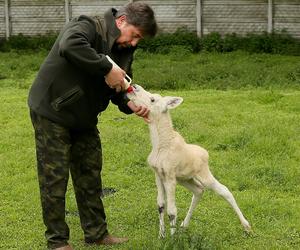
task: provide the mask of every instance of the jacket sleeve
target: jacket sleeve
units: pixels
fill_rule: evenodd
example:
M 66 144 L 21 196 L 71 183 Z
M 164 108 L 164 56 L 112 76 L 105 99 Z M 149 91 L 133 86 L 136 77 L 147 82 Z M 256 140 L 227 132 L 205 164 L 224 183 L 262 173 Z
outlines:
M 136 48 L 135 47 L 131 47 L 118 52 L 119 53 L 117 58 L 116 59 L 118 63 L 126 72 L 131 78 L 133 78 L 132 69 L 133 58 L 133 54 Z M 119 110 L 124 113 L 127 114 L 131 114 L 134 112 L 128 107 L 127 102 L 128 104 L 129 100 L 126 94 L 127 93 L 122 92 L 115 94 L 111 99 L 112 103 L 113 103 L 118 106 Z
M 128 104 L 129 100 L 124 92 L 119 92 L 121 93 L 118 93 L 114 96 L 111 99 L 112 103 L 118 106 L 119 110 L 124 113 L 127 114 L 131 114 L 134 112 L 128 107 L 127 102 Z
M 87 18 L 82 16 L 76 20 L 71 23 L 67 29 L 63 33 L 59 43 L 59 55 L 65 58 L 71 63 L 75 65 L 79 68 L 92 75 L 100 75 L 104 76 L 112 69 L 112 65 L 107 59 L 104 54 L 97 54 L 96 50 L 90 45 L 95 42 L 96 36 L 96 30 L 95 23 Z

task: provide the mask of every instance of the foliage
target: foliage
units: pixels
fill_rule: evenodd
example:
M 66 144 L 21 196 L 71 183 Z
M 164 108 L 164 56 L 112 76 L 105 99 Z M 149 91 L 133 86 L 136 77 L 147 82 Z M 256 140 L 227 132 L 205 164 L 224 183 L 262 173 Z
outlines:
M 183 29 L 178 29 L 176 32 L 172 33 L 163 33 L 154 38 L 150 39 L 146 39 L 142 41 L 139 45 L 139 48 L 152 53 L 159 53 L 166 54 L 171 52 L 173 46 L 180 46 L 185 48 L 185 49 L 195 53 L 200 51 L 201 47 L 200 41 L 196 34 Z
M 163 54 L 172 54 L 177 50 L 183 50 L 187 52 L 197 53 L 205 51 L 212 52 L 230 52 L 240 50 L 252 53 L 265 53 L 289 55 L 300 55 L 300 41 L 290 36 L 286 31 L 267 33 L 267 32 L 260 34 L 250 33 L 245 36 L 239 36 L 235 33 L 222 36 L 218 33 L 214 32 L 205 35 L 200 39 L 196 34 L 185 29 L 179 29 L 173 33 L 162 33 L 156 36 L 155 38 L 142 40 L 139 44 L 139 48 L 147 52 Z M 0 40 L 0 51 L 21 50 L 38 50 L 43 49 L 50 50 L 58 34 L 50 33 L 44 36 L 26 37 L 21 34 L 11 37 L 8 41 Z
M 236 34 L 227 34 L 223 37 L 218 33 L 214 33 L 214 32 L 204 36 L 201 40 L 202 42 L 202 49 L 206 51 L 213 52 L 229 52 L 239 50 L 241 50 L 253 53 L 268 53 L 275 54 L 296 55 L 300 56 L 300 41 L 290 36 L 284 31 L 280 33 L 266 33 L 258 34 L 250 33 L 243 37 Z
M 215 32 L 213 32 L 208 35 L 204 36 L 202 40 L 201 39 L 202 48 L 204 51 L 215 52 L 222 52 L 223 50 L 223 40 L 220 34 Z
M 192 33 L 185 30 L 179 30 L 171 34 L 161 34 L 154 38 L 142 41 L 139 48 L 152 53 L 159 53 L 164 54 L 171 53 L 172 46 L 175 46 L 190 50 L 191 52 L 196 53 L 200 51 L 217 52 L 229 52 L 239 50 L 241 50 L 253 53 L 268 53 L 275 54 L 296 55 L 300 55 L 300 41 L 292 37 L 285 31 L 268 33 L 267 32 L 260 34 L 250 33 L 245 36 L 239 36 L 235 33 L 231 34 L 227 34 L 222 37 L 219 33 L 213 32 L 203 36 L 202 38 L 198 38 L 195 33 Z
M 32 37 L 28 37 L 21 34 L 15 36 L 11 36 L 7 41 L 4 40 L 0 41 L 0 51 L 4 52 L 8 52 L 12 50 L 42 50 L 40 49 L 50 50 L 54 43 L 57 36 L 57 34 L 53 33 L 50 32 L 49 34 Z
M 274 32 L 269 34 L 267 33 L 263 33 L 262 35 L 248 34 L 245 38 L 243 42 L 244 49 L 247 51 L 257 53 L 261 53 L 259 52 L 278 54 L 300 55 L 300 44 L 299 40 L 294 39 L 290 36 L 284 31 L 281 33 L 276 33 Z

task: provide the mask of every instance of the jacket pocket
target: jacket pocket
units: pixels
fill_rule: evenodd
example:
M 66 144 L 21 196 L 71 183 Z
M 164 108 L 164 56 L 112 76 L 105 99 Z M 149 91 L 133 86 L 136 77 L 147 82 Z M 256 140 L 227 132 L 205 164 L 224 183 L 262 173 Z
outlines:
M 59 111 L 64 107 L 73 103 L 77 101 L 84 93 L 80 87 L 79 86 L 75 86 L 75 87 L 66 92 L 62 95 L 57 98 L 53 101 L 51 103 L 52 106 L 55 111 Z

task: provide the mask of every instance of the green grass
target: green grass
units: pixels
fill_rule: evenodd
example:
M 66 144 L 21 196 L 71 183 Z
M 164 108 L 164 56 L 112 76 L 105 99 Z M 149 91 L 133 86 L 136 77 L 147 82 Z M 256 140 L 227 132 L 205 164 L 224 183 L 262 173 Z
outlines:
M 164 94 L 184 97 L 184 103 L 172 112 L 174 127 L 191 143 L 200 144 L 209 151 L 211 169 L 215 176 L 232 191 L 240 207 L 253 227 L 253 233 L 249 235 L 245 234 L 234 212 L 224 200 L 212 192 L 207 191 L 195 212 L 188 230 L 180 230 L 172 239 L 169 235 L 165 240 L 158 239 L 158 216 L 156 204 L 156 189 L 153 173 L 146 163 L 147 156 L 151 149 L 147 125 L 139 118 L 133 115 L 127 116 L 119 112 L 113 105 L 101 115 L 99 127 L 103 146 L 104 162 L 102 179 L 105 187 L 113 187 L 117 190 L 115 194 L 104 198 L 109 229 L 113 234 L 129 237 L 129 242 L 113 249 L 281 249 L 300 249 L 300 199 L 299 195 L 300 185 L 300 126 L 300 92 L 296 83 L 300 77 L 295 73 L 295 81 L 289 82 L 283 87 L 277 84 L 285 81 L 290 73 L 299 71 L 299 64 L 296 57 L 287 57 L 233 53 L 231 59 L 230 54 L 188 55 L 187 62 L 206 57 L 207 63 L 207 72 L 203 70 L 203 75 L 221 67 L 234 70 L 235 67 L 241 67 L 246 73 L 248 67 L 253 69 L 253 76 L 241 74 L 239 80 L 245 84 L 251 76 L 256 82 L 260 72 L 265 72 L 262 78 L 266 84 L 257 88 L 255 84 L 240 88 L 228 86 L 227 91 L 208 88 L 212 84 L 178 90 L 151 90 Z M 0 54 L 0 71 L 3 78 L 0 82 L 0 97 L 1 101 L 0 116 L 0 198 L 0 249 L 45 249 L 44 228 L 42 221 L 35 164 L 34 139 L 26 102 L 28 87 L 45 53 L 21 54 L 16 58 L 17 53 Z M 166 71 L 167 77 L 177 74 L 175 78 L 187 83 L 194 80 L 187 76 L 197 70 L 187 65 L 184 73 L 181 64 L 173 64 L 172 72 L 167 68 L 173 55 L 153 55 L 149 59 L 138 58 L 134 66 L 136 81 L 141 83 L 146 78 L 146 85 L 152 82 L 159 85 L 161 71 Z M 71 243 L 75 249 L 100 249 L 95 247 L 87 247 L 82 243 L 83 235 L 80 227 L 74 194 L 70 183 L 67 195 L 67 221 L 71 230 Z M 191 199 L 191 194 L 181 187 L 177 187 L 178 224 L 183 220 Z M 261 62 L 256 68 L 253 62 L 246 63 L 249 58 L 260 58 Z M 230 67 L 230 63 L 235 60 L 245 63 L 243 67 L 237 63 Z M 279 69 L 270 71 L 265 70 L 268 65 Z M 274 79 L 274 85 L 267 83 L 265 79 Z M 14 69 L 10 68 L 15 64 L 19 66 Z
M 285 56 L 265 54 L 250 54 L 243 52 L 237 52 L 220 54 L 214 53 L 205 53 L 193 54 L 189 53 L 184 50 L 178 50 L 169 55 L 153 54 L 148 54 L 138 50 L 135 56 L 136 60 L 133 68 L 135 75 L 134 81 L 149 88 L 162 89 L 217 89 L 222 90 L 260 88 L 287 88 L 300 89 L 300 62 L 299 57 L 293 56 Z

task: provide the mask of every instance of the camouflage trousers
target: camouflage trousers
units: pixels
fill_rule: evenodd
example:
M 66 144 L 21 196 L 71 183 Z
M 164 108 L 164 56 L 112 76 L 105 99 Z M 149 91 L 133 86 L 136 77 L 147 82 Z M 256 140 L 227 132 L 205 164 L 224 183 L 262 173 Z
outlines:
M 101 176 L 100 176 L 102 165 L 102 155 L 101 144 L 97 128 L 80 131 L 71 130 L 42 117 L 31 111 L 30 114 L 35 133 L 38 176 L 43 216 L 43 220 L 46 227 L 45 235 L 50 249 L 63 246 L 67 244 L 69 237 L 69 229 L 65 219 L 65 198 L 70 172 L 72 180 L 81 224 L 86 242 L 93 242 L 103 237 L 107 232 L 106 218 L 102 201 L 100 197 L 102 189 Z

